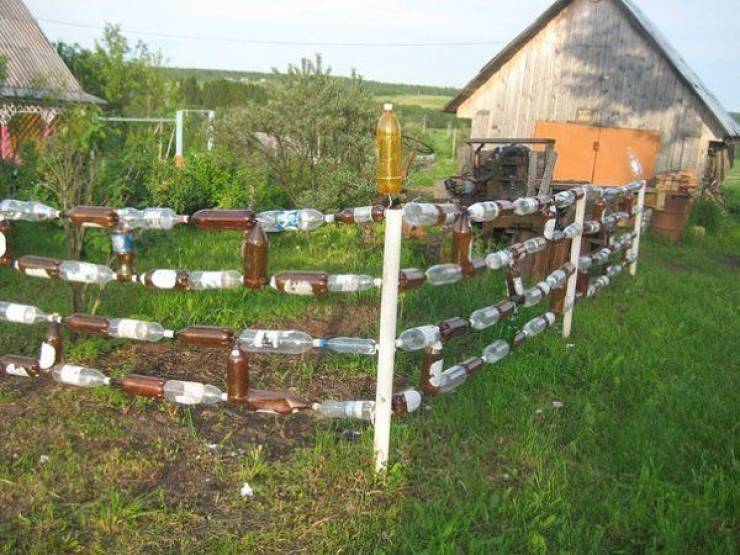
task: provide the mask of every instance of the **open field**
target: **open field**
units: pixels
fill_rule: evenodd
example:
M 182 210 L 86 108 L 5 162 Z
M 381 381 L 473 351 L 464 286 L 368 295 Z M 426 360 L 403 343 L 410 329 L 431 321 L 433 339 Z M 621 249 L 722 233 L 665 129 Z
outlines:
M 343 552 L 601 552 L 605 551 L 738 552 L 739 464 L 737 460 L 740 362 L 740 165 L 727 192 L 732 216 L 720 236 L 693 240 L 683 248 L 645 240 L 638 277 L 621 276 L 611 288 L 577 307 L 572 340 L 566 344 L 553 329 L 494 367 L 488 367 L 452 396 L 432 400 L 417 415 L 393 426 L 392 465 L 384 484 L 371 473 L 372 431 L 357 423 L 314 421 L 302 416 L 281 419 L 224 408 L 190 409 L 128 397 L 115 391 L 76 389 L 15 378 L 0 377 L 0 537 L 5 552 L 104 551 Z M 105 292 L 99 314 L 155 320 L 173 328 L 194 324 L 293 327 L 321 334 L 377 334 L 376 294 L 310 299 L 247 291 L 165 294 L 116 283 Z M 68 348 L 69 357 L 119 375 L 129 371 L 207 381 L 221 386 L 224 352 L 82 338 Z M 255 357 L 253 386 L 293 389 L 321 397 L 371 395 L 374 366 L 372 358 L 310 355 L 302 358 Z M 382 238 L 379 227 L 374 239 L 349 228 L 326 228 L 311 235 L 272 237 L 271 270 L 306 269 L 378 273 Z M 239 268 L 238 234 L 179 231 L 144 236 L 139 242 L 138 268 Z M 503 276 L 497 272 L 473 282 L 407 293 L 401 304 L 401 328 L 460 315 L 503 297 Z M 70 313 L 65 285 L 0 270 L 0 298 Z M 14 243 L 19 254 L 62 255 L 62 237 L 52 226 L 17 225 Z M 509 322 L 451 344 L 446 359 L 452 365 L 500 337 L 508 338 L 537 309 L 527 309 Z M 0 323 L 0 353 L 34 354 L 44 330 Z M 418 356 L 399 354 L 398 385 L 417 381 Z M 403 265 L 429 265 L 418 245 L 406 242 Z M 238 491 L 246 480 L 256 491 L 252 499 L 241 498 Z

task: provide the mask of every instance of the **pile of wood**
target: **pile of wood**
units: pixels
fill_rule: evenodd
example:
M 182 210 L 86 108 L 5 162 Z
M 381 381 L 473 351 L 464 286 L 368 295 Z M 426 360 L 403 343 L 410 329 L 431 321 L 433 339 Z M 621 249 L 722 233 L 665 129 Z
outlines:
M 697 185 L 697 178 L 695 173 L 691 171 L 675 171 L 655 175 L 655 190 L 659 192 L 684 192 L 692 194 L 696 191 Z

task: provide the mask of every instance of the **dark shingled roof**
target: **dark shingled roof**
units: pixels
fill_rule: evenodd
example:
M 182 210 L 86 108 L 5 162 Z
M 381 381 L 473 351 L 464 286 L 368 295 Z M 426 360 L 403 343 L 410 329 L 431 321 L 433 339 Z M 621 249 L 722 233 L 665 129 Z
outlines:
M 639 32 L 656 48 L 663 54 L 682 82 L 694 92 L 714 116 L 729 138 L 740 138 L 740 126 L 702 82 L 699 77 L 662 34 L 658 29 L 631 0 L 614 0 Z M 461 104 L 486 82 L 508 61 L 565 8 L 574 0 L 557 0 L 538 18 L 528 27 L 518 35 L 481 69 L 477 76 L 467 84 L 459 95 L 447 104 L 442 111 L 455 113 Z
M 32 15 L 21 0 L 0 0 L 0 54 L 6 59 L 5 78 L 0 85 L 0 98 L 24 100 L 36 100 L 44 98 L 58 99 L 59 101 L 105 103 L 101 99 L 85 92 L 41 30 Z

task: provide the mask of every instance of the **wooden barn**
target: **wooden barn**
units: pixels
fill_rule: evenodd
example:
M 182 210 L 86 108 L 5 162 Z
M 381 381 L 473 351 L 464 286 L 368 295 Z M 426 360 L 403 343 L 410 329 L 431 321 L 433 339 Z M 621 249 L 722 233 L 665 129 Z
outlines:
M 721 183 L 733 160 L 733 143 L 740 138 L 740 127 L 656 28 L 631 0 L 557 0 L 552 6 L 493 58 L 444 110 L 471 120 L 473 138 L 553 138 L 558 156 L 554 177 L 556 181 L 590 182 L 607 185 L 622 184 L 632 179 L 624 152 L 630 147 L 639 155 L 648 178 L 679 175 L 685 181 L 702 182 L 709 186 Z
M 40 140 L 51 132 L 54 120 L 61 109 L 68 103 L 102 103 L 102 100 L 85 92 L 41 30 L 22 0 L 0 0 L 0 156 L 6 160 L 14 159 L 19 143 L 28 140 Z

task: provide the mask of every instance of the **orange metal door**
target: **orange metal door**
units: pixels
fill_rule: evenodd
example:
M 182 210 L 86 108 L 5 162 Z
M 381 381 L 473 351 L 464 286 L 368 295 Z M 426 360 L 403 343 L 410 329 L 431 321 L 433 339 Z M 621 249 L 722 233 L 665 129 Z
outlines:
M 627 153 L 630 149 L 634 151 L 642 164 L 645 179 L 654 178 L 656 157 L 660 146 L 659 136 L 656 132 L 630 129 L 599 127 L 567 123 L 537 122 L 535 129 L 535 138 L 551 138 L 556 140 L 555 149 L 558 154 L 554 175 L 556 181 L 566 181 L 589 182 L 601 185 L 620 185 L 630 182 L 633 178 L 628 161 Z

